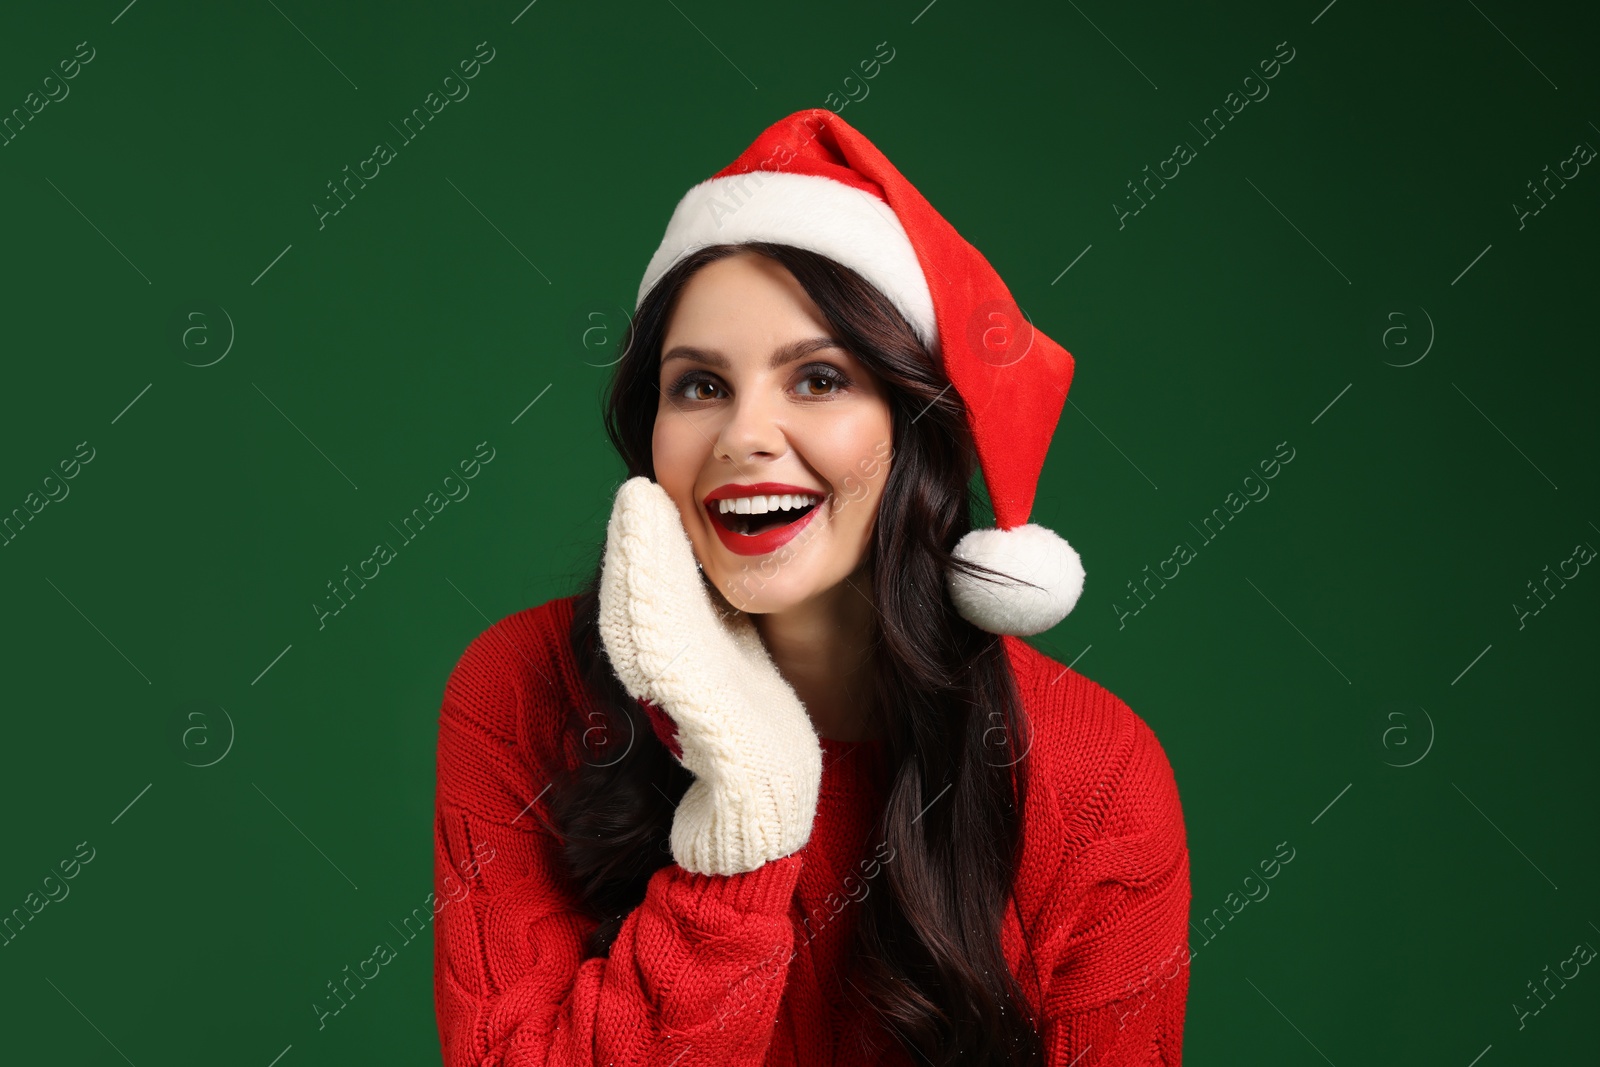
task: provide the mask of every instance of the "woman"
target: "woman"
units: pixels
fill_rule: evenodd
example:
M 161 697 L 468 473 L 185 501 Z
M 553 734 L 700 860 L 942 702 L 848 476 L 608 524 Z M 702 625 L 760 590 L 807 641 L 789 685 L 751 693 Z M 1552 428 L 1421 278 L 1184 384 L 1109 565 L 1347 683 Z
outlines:
M 616 493 L 598 573 L 583 592 L 505 617 L 474 640 L 449 678 L 440 719 L 435 879 L 478 857 L 470 894 L 436 919 L 436 1004 L 446 1067 L 487 1064 L 1179 1064 L 1187 979 L 1188 853 L 1175 777 L 1153 732 L 1118 698 L 1018 639 L 1051 627 L 1075 604 L 1084 577 L 1076 552 L 1026 517 L 1072 371 L 1071 355 L 1023 321 L 1000 279 L 863 136 L 828 111 L 814 110 L 775 123 L 730 166 L 683 197 L 641 285 L 637 312 L 608 397 L 608 431 L 630 475 Z M 975 466 L 982 469 L 998 526 L 973 530 L 968 489 Z

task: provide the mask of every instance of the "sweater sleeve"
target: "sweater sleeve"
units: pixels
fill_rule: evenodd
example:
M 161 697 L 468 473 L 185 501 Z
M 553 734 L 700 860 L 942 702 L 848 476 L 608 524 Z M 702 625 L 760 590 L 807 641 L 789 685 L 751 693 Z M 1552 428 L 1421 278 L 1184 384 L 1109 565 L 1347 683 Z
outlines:
M 1166 755 L 1148 725 L 1128 711 L 1133 730 L 1133 746 L 1123 774 L 1097 802 L 1106 805 L 1100 832 L 1085 846 L 1070 853 L 1057 879 L 1059 899 L 1079 899 L 1083 903 L 1051 939 L 1053 962 L 1042 1035 L 1050 1067 L 1176 1067 L 1180 1065 L 1189 969 L 1188 928 L 1191 893 L 1186 834 L 1175 779 Z
M 694 874 L 672 862 L 652 874 L 642 903 L 626 916 L 607 958 L 582 959 L 582 939 L 596 924 L 576 910 L 561 877 L 561 847 L 533 815 L 543 814 L 545 760 L 529 758 L 525 731 L 555 733 L 566 691 L 546 679 L 563 676 L 550 651 L 520 646 L 503 621 L 474 639 L 447 682 L 440 722 L 435 813 L 435 1004 L 445 1067 L 530 1067 L 534 1065 L 759 1064 L 769 1047 L 794 945 L 790 905 L 802 861 L 797 853 L 732 876 Z

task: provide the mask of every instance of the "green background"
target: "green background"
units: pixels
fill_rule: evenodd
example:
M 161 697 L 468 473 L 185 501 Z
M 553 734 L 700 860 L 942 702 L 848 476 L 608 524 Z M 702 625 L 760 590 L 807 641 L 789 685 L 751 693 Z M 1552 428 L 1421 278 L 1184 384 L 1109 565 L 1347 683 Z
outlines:
M 1537 216 L 1526 183 L 1598 144 L 1593 16 L 1471 0 L 1420 12 L 1356 1 L 1234 5 L 226 4 L 140 0 L 9 10 L 0 21 L 0 108 L 9 113 L 83 40 L 95 57 L 2 149 L 5 412 L 0 511 L 15 509 L 84 441 L 95 456 L 0 552 L 6 611 L 1 914 L 21 906 L 81 841 L 95 850 L 56 901 L 0 949 L 6 1060 L 143 1065 L 438 1062 L 429 935 L 415 940 L 324 1029 L 311 1006 L 430 892 L 434 746 L 443 683 L 465 645 L 494 619 L 571 592 L 594 565 L 619 468 L 599 425 L 599 399 L 638 281 L 676 199 L 788 112 L 861 94 L 844 82 L 886 40 L 894 53 L 866 94 L 842 110 L 992 260 L 1029 316 L 1078 359 L 1033 514 L 1080 550 L 1089 576 L 1079 607 L 1035 643 L 1125 699 L 1157 732 L 1176 770 L 1191 848 L 1196 921 L 1284 841 L 1295 850 L 1265 899 L 1247 905 L 1213 941 L 1196 934 L 1185 1039 L 1190 1063 L 1450 1064 L 1568 1062 L 1591 1053 L 1600 979 L 1592 967 L 1518 1028 L 1527 984 L 1599 932 L 1593 670 L 1600 577 L 1589 567 L 1520 625 L 1516 605 L 1535 603 L 1525 583 L 1598 544 L 1593 306 L 1600 179 L 1586 166 Z M 313 603 L 486 440 L 494 452 L 465 497 L 320 629 Z M 495 57 L 398 157 L 321 229 L 313 205 L 482 41 Z M 1192 529 L 1284 441 L 1295 458 L 1210 544 Z M 1295 50 L 1256 101 L 1209 144 L 1191 127 L 1268 57 Z M 1198 154 L 1141 212 L 1118 225 L 1129 182 L 1187 140 Z M 1137 614 L 1127 584 L 1189 540 L 1198 555 Z

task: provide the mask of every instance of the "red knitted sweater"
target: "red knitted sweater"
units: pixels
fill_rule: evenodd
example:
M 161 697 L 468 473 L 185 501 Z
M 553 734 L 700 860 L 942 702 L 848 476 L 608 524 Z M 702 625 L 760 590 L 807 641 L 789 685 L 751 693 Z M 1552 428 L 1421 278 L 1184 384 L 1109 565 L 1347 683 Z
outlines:
M 861 1007 L 844 964 L 855 926 L 856 906 L 893 852 L 867 839 L 887 792 L 881 741 L 822 741 L 825 771 L 809 844 L 792 855 L 732 876 L 694 874 L 669 860 L 650 877 L 644 900 L 624 921 L 607 957 L 581 960 L 582 936 L 594 927 L 561 888 L 559 848 L 533 815 L 544 815 L 545 768 L 575 766 L 582 748 L 565 723 L 582 686 L 568 637 L 574 597 L 508 615 L 472 640 L 447 682 L 439 724 L 435 834 L 435 891 L 447 903 L 435 919 L 435 999 L 445 1067 L 529 1067 L 549 1065 L 913 1065 L 870 1007 Z M 1004 642 L 1033 731 L 1023 857 L 1003 925 L 1002 948 L 1041 1025 L 1048 1065 L 1179 1065 L 1188 973 L 1189 861 L 1179 795 L 1167 756 L 1149 727 L 1116 696 L 1012 636 Z

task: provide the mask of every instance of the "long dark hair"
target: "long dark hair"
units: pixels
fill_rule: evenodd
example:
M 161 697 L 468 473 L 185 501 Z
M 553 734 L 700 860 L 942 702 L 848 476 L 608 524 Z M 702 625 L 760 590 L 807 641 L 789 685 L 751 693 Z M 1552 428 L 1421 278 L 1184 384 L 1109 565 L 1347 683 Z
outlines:
M 889 300 L 856 272 L 820 254 L 777 243 L 708 246 L 680 260 L 650 291 L 631 324 L 606 402 L 606 429 L 630 476 L 653 476 L 652 449 L 661 343 L 684 282 L 708 262 L 753 250 L 787 267 L 819 308 L 840 342 L 884 383 L 892 410 L 893 451 L 866 560 L 877 614 L 873 691 L 882 726 L 890 789 L 874 835 L 893 849 L 879 889 L 861 898 L 852 963 L 862 980 L 852 982 L 904 1045 L 935 1064 L 1041 1064 L 1041 1044 L 1030 1009 L 1001 949 L 1000 931 L 1021 849 L 1021 816 L 1028 788 L 1026 719 L 1001 639 L 969 624 L 956 612 L 944 585 L 949 567 L 984 576 L 950 552 L 972 525 L 974 454 L 962 403 L 934 357 Z M 583 735 L 584 760 L 552 784 L 549 808 L 564 849 L 570 883 L 596 927 L 585 942 L 585 958 L 606 955 L 626 915 L 642 902 L 650 874 L 671 861 L 668 841 L 674 809 L 693 776 L 673 758 L 613 673 L 597 632 L 599 564 L 575 602 L 570 639 L 593 703 L 572 710 L 571 729 Z

